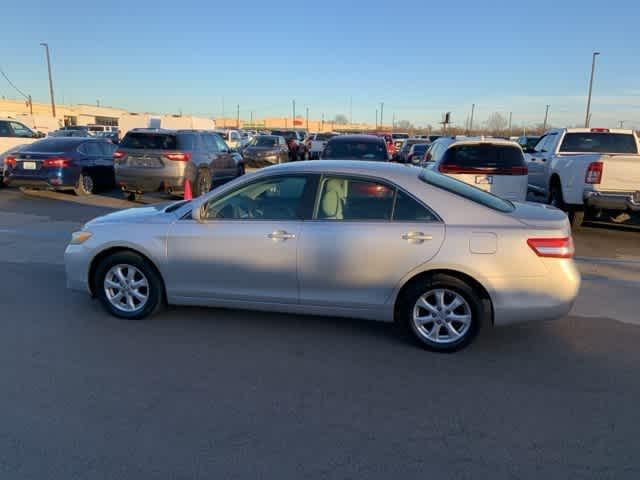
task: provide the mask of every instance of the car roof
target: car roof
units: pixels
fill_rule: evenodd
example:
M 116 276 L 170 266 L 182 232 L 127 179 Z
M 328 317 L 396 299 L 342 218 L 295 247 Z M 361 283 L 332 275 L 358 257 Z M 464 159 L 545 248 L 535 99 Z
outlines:
M 564 132 L 569 133 L 602 133 L 625 134 L 634 134 L 634 131 L 631 129 L 616 129 L 593 127 L 588 128 L 579 128 L 553 129 L 544 133 L 560 133 Z
M 360 160 L 324 160 L 320 161 L 289 162 L 260 169 L 253 175 L 270 174 L 277 172 L 288 173 L 336 173 L 366 175 L 370 175 L 385 178 L 389 178 L 401 176 L 407 176 L 416 177 L 420 169 L 413 166 L 391 162 L 387 162 Z
M 341 135 L 333 137 L 328 142 L 346 142 L 353 141 L 377 143 L 384 140 L 380 137 L 375 135 L 357 134 L 350 135 Z
M 449 146 L 458 145 L 473 145 L 486 144 L 520 147 L 518 143 L 512 140 L 490 137 L 468 137 L 442 137 L 434 141 L 433 144 L 444 144 Z

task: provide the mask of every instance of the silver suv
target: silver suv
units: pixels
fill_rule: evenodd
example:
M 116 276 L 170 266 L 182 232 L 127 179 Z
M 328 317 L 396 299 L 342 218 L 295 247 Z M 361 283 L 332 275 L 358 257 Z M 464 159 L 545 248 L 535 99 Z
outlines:
M 235 178 L 245 171 L 239 159 L 217 133 L 197 130 L 134 129 L 126 134 L 113 156 L 116 181 L 128 198 L 135 199 L 140 193 L 160 191 L 175 194 L 184 192 L 185 182 L 189 181 L 195 197 L 210 191 L 212 184 Z

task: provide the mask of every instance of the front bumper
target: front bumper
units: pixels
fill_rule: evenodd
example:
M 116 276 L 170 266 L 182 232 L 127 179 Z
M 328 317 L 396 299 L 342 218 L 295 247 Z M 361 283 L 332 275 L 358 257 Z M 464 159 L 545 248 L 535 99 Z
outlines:
M 599 192 L 593 191 L 591 192 L 585 192 L 585 205 L 596 208 L 607 210 L 614 210 L 623 211 L 628 210 L 636 212 L 640 210 L 640 191 L 632 192 Z
M 67 288 L 77 291 L 90 292 L 88 281 L 89 263 L 92 257 L 92 251 L 84 245 L 79 245 L 69 244 L 66 249 L 64 255 L 66 279 L 66 284 Z

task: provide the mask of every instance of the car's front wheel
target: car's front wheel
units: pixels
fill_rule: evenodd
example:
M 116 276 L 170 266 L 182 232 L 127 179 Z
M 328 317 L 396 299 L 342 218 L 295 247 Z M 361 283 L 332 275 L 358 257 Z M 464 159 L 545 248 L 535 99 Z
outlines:
M 440 352 L 453 352 L 461 349 L 468 345 L 476 335 L 482 323 L 486 321 L 488 316 L 487 307 L 481 296 L 473 287 L 456 277 L 443 274 L 436 274 L 426 279 L 418 282 L 409 287 L 404 293 L 400 302 L 398 311 L 399 319 L 413 338 L 423 347 L 430 350 Z
M 108 312 L 117 317 L 134 320 L 145 318 L 155 313 L 162 305 L 164 294 L 163 284 L 158 273 L 148 260 L 133 252 L 126 251 L 113 254 L 103 259 L 96 269 L 93 283 L 96 295 Z

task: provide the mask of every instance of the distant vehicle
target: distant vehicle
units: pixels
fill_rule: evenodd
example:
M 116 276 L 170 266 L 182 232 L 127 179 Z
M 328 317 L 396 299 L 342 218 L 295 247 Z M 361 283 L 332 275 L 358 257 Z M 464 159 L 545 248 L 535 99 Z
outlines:
M 90 134 L 86 129 L 61 129 L 50 132 L 47 137 L 79 137 L 83 138 L 91 137 L 95 136 Z
M 521 136 L 517 138 L 517 142 L 525 152 L 529 150 L 532 150 L 538 142 L 540 138 L 540 136 Z
M 184 190 L 185 181 L 189 181 L 192 186 L 193 194 L 199 196 L 209 191 L 214 183 L 230 180 L 244 173 L 244 165 L 238 162 L 225 142 L 219 135 L 210 131 L 189 130 L 141 129 L 133 129 L 126 134 L 114 154 L 116 180 L 127 198 L 134 199 L 141 193 L 160 191 L 173 194 L 181 194 Z
M 310 159 L 315 159 L 319 158 L 328 140 L 338 135 L 337 133 L 331 132 L 326 132 L 322 133 L 314 133 L 310 135 L 307 141 L 307 150 L 309 151 L 309 155 Z
M 6 118 L 0 118 L 0 161 L 3 159 L 5 154 L 19 146 L 32 143 L 39 139 L 44 137 L 44 134 L 35 131 L 26 126 L 22 123 L 12 119 Z
M 442 135 L 428 135 L 427 137 L 430 143 L 431 143 L 442 137 Z
M 402 147 L 404 140 L 410 138 L 409 134 L 407 133 L 392 133 L 391 136 L 392 142 L 396 150 L 399 151 Z
M 523 153 L 518 144 L 504 139 L 464 137 L 460 139 L 453 137 L 442 137 L 431 144 L 425 158 L 428 167 L 441 173 L 452 177 L 503 198 L 516 201 L 526 201 L 528 172 Z
M 116 147 L 108 140 L 83 137 L 79 138 L 61 138 L 52 137 L 43 139 L 23 148 L 15 154 L 9 156 L 4 160 L 9 167 L 7 181 L 8 185 L 33 189 L 66 190 L 73 190 L 76 195 L 83 196 L 92 194 L 98 187 L 111 188 L 115 185 L 114 179 L 113 156 Z
M 289 162 L 289 150 L 284 137 L 272 135 L 264 135 L 255 137 L 242 152 L 246 168 L 253 169 L 257 169 L 276 164 Z
M 595 214 L 601 211 L 611 211 L 619 213 L 640 211 L 640 160 L 638 139 L 632 130 L 599 128 L 572 128 L 570 129 L 554 129 L 545 133 L 533 148 L 526 151 L 526 158 L 529 171 L 529 186 L 532 191 L 545 196 L 549 203 L 567 212 L 574 228 L 580 228 L 586 215 Z
M 125 210 L 94 219 L 73 235 L 64 255 L 67 287 L 96 296 L 110 315 L 129 320 L 146 318 L 161 310 L 163 303 L 249 309 L 358 318 L 399 323 L 421 347 L 440 352 L 453 352 L 469 345 L 481 328 L 528 321 L 538 322 L 562 317 L 570 311 L 580 288 L 580 274 L 573 260 L 573 247 L 568 219 L 561 211 L 537 204 L 511 203 L 438 173 L 391 163 L 317 161 L 288 163 L 263 169 L 192 201 Z M 247 334 L 261 335 L 260 327 Z
M 226 143 L 230 149 L 240 149 L 243 145 L 243 137 L 241 132 L 237 130 L 216 130 L 215 133 L 219 135 Z
M 408 157 L 412 146 L 419 144 L 425 144 L 429 142 L 425 139 L 419 138 L 410 138 L 404 140 L 396 153 L 394 160 L 402 163 L 406 163 L 409 161 Z
M 358 160 L 381 161 L 389 161 L 390 157 L 387 151 L 386 143 L 382 137 L 371 135 L 342 135 L 333 137 L 329 139 L 323 151 L 319 157 L 324 160 Z
M 285 138 L 290 154 L 290 161 L 305 160 L 308 156 L 308 152 L 303 140 L 304 140 L 303 134 L 298 130 L 285 130 L 275 129 L 271 131 L 271 135 L 281 136 Z
M 407 156 L 407 163 L 416 164 L 414 165 L 420 164 L 423 160 L 426 153 L 430 145 L 428 144 L 415 144 L 410 147 L 409 152 Z

